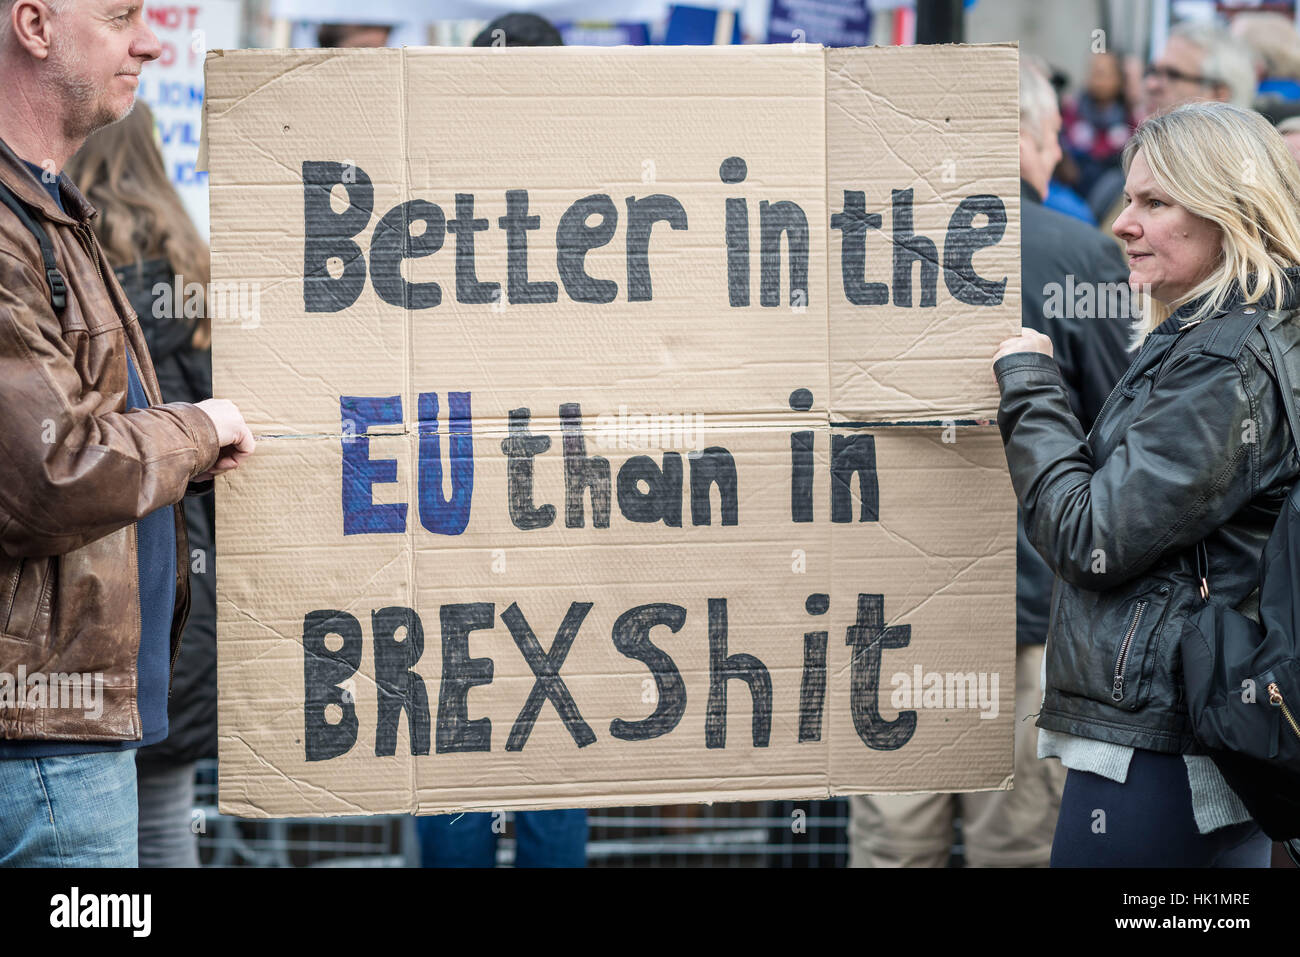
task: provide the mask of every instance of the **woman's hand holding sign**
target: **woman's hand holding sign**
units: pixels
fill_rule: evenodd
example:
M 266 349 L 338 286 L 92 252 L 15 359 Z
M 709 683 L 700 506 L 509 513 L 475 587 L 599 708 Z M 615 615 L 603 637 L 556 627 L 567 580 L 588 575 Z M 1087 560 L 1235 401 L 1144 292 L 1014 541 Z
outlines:
M 1027 352 L 1034 352 L 1043 354 L 1049 357 L 1053 357 L 1053 350 L 1051 339 L 1046 335 L 1029 328 L 1022 327 L 1018 335 L 1004 340 L 999 346 L 992 360 L 994 364 L 1003 357 L 1014 353 Z

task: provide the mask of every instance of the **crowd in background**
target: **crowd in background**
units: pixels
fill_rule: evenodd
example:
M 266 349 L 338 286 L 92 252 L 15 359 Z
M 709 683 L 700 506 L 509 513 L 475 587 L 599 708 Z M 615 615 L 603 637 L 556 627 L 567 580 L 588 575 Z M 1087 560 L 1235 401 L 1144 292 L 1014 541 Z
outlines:
M 1300 156 L 1300 36 L 1293 20 L 1278 13 L 1249 11 L 1234 18 L 1230 28 L 1200 23 L 1175 27 L 1161 55 L 1147 64 L 1134 54 L 1111 50 L 1092 53 L 1085 76 L 1073 79 L 1059 70 L 1051 70 L 1051 81 L 1060 99 L 1062 157 L 1052 176 L 1045 204 L 1108 231 L 1122 187 L 1121 153 L 1136 127 L 1147 117 L 1191 100 L 1216 100 L 1255 110 L 1279 127 L 1294 155 Z

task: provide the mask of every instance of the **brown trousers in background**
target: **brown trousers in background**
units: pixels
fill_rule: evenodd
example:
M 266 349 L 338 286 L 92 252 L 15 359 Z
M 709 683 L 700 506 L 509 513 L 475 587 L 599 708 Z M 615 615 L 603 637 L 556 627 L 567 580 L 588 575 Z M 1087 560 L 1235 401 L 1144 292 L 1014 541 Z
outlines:
M 1048 867 L 1066 770 L 1056 758 L 1039 760 L 1037 754 L 1037 730 L 1034 719 L 1042 704 L 1040 677 L 1044 645 L 1019 645 L 1016 661 L 1016 709 L 1013 790 L 946 794 L 854 796 L 850 799 L 850 867 L 945 867 L 949 863 L 954 836 L 954 818 L 961 817 L 966 865 L 977 867 Z

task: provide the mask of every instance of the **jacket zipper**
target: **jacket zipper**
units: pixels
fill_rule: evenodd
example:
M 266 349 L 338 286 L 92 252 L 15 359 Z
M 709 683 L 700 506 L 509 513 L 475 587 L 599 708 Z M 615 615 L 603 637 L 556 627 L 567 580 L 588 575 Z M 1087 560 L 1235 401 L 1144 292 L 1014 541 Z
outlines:
M 97 246 L 94 241 L 93 235 L 88 225 L 81 223 L 79 226 L 80 233 L 85 236 L 87 251 L 91 253 L 101 284 L 104 282 L 104 278 Z
M 1296 736 L 1300 739 L 1300 727 L 1285 702 L 1278 685 L 1276 682 L 1270 682 L 1267 687 L 1269 694 L 1270 705 L 1281 708 L 1282 714 Z
M 1117 395 L 1122 392 L 1127 376 L 1127 372 L 1113 388 L 1093 422 L 1089 430 L 1088 437 L 1090 438 L 1098 423 L 1102 421 L 1105 414 L 1113 403 Z
M 1130 648 L 1146 608 L 1148 601 L 1144 599 L 1137 602 L 1132 620 L 1121 644 L 1115 666 L 1113 681 L 1112 699 L 1117 702 L 1122 701 L 1124 679 Z
M 168 683 L 168 689 L 167 700 L 171 701 L 172 688 L 174 677 L 174 671 L 180 653 L 183 640 L 183 630 L 182 634 L 177 637 L 176 646 L 170 657 Z M 188 565 L 184 573 L 188 576 Z M 173 617 L 175 613 L 175 609 L 173 607 Z M 170 629 L 169 631 L 169 640 L 170 638 Z

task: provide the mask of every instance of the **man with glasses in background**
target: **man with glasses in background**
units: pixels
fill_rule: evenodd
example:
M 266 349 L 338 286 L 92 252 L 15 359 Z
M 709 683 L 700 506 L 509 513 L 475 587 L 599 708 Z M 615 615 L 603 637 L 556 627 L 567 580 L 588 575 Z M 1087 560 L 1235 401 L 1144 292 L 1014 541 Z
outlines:
M 1211 100 L 1229 103 L 1250 110 L 1257 87 L 1257 75 L 1250 49 L 1226 30 L 1212 23 L 1184 23 L 1173 28 L 1162 52 L 1145 70 L 1137 113 L 1138 121 L 1190 102 Z M 1085 197 L 1103 233 L 1111 237 L 1110 226 L 1122 210 L 1122 196 L 1125 178 L 1122 170 L 1113 170 L 1101 177 Z
M 1256 89 L 1256 73 L 1249 49 L 1226 31 L 1211 24 L 1185 24 L 1174 28 L 1161 55 L 1145 70 L 1143 89 L 1143 117 L 1168 110 L 1185 103 L 1201 100 L 1228 102 L 1246 109 L 1250 108 Z

